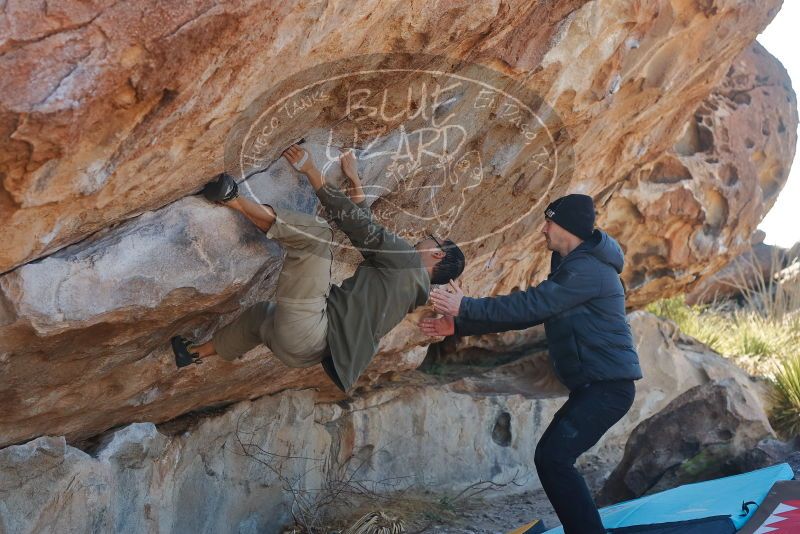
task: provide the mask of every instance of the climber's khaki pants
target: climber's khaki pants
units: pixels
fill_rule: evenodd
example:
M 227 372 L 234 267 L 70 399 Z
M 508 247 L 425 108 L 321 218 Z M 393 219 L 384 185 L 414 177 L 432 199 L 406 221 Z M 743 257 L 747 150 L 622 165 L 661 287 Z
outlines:
M 298 212 L 273 208 L 278 217 L 266 235 L 280 242 L 286 248 L 286 255 L 278 281 L 275 301 L 258 303 L 245 310 L 237 319 L 214 334 L 213 341 L 217 353 L 226 360 L 233 360 L 260 344 L 266 345 L 282 362 L 291 367 L 308 367 L 321 362 L 328 346 L 326 339 L 328 324 L 326 307 L 331 281 L 333 231 L 324 219 Z

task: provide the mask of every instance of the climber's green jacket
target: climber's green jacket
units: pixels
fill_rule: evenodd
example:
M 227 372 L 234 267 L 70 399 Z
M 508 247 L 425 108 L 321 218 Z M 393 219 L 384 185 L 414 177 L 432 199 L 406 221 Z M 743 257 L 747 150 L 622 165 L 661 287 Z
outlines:
M 327 185 L 317 190 L 317 195 L 330 217 L 347 236 L 364 258 L 353 275 L 337 286 L 332 286 L 327 301 L 328 327 L 327 340 L 336 373 L 345 391 L 350 389 L 377 352 L 379 340 L 415 308 L 427 302 L 430 289 L 430 278 L 419 254 L 413 246 L 375 221 L 366 201 L 356 204 L 340 190 Z

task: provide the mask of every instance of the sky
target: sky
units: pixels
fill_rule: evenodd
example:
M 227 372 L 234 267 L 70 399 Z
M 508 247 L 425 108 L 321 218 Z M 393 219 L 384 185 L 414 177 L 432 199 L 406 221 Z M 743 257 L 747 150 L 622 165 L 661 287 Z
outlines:
M 757 39 L 770 53 L 779 59 L 786 69 L 792 81 L 792 85 L 796 93 L 800 84 L 800 35 L 800 0 L 784 0 L 782 8 L 770 24 Z M 758 228 L 766 233 L 765 243 L 788 248 L 800 240 L 800 159 L 796 155 L 786 184 L 780 193 L 776 202 Z

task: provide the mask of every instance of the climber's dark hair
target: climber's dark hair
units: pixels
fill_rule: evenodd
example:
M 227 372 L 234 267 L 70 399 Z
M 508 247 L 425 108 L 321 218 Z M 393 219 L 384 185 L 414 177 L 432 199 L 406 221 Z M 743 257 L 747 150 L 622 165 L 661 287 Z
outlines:
M 465 257 L 462 251 L 452 240 L 445 240 L 439 247 L 446 254 L 433 268 L 431 279 L 431 283 L 438 285 L 445 284 L 459 277 L 464 270 L 465 262 Z

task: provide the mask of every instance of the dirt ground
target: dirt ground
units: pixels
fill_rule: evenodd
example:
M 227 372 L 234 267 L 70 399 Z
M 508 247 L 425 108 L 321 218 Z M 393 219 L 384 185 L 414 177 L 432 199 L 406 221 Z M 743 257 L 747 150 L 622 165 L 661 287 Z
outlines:
M 380 511 L 391 517 L 402 521 L 406 534 L 504 534 L 539 518 L 547 529 L 558 527 L 560 523 L 543 490 L 538 489 L 521 492 L 501 488 L 489 490 L 469 498 L 465 498 L 433 492 L 411 493 L 387 497 L 380 502 L 365 502 L 360 505 L 351 505 L 337 515 L 340 519 L 326 529 L 327 533 L 334 534 L 343 532 L 366 513 Z M 583 474 L 591 491 L 595 493 L 601 488 L 609 470 L 609 466 L 595 466 L 595 469 L 582 469 Z
M 433 493 L 425 494 L 407 495 L 395 501 L 360 506 L 345 515 L 329 528 L 328 532 L 333 533 L 344 531 L 366 513 L 380 511 L 391 517 L 402 521 L 405 534 L 504 534 L 535 519 L 541 519 L 548 529 L 560 524 L 542 489 L 513 494 L 497 494 L 472 498 L 451 502 L 439 495 Z
M 517 495 L 499 496 L 482 499 L 476 499 L 463 505 L 455 516 L 444 522 L 427 526 L 424 532 L 443 534 L 504 534 L 535 519 L 539 519 L 543 521 L 546 528 L 553 528 L 560 524 L 543 490 L 537 490 Z M 414 532 L 415 528 L 409 528 L 408 532 Z

